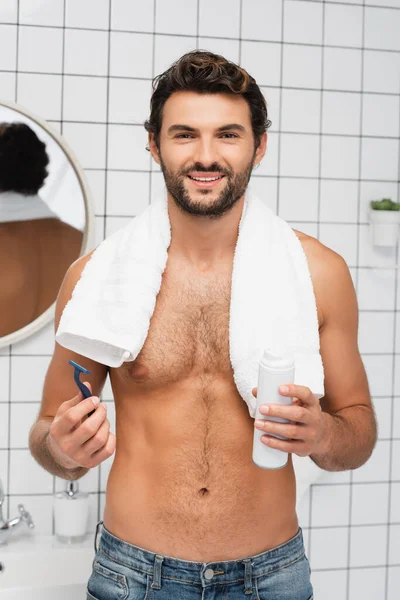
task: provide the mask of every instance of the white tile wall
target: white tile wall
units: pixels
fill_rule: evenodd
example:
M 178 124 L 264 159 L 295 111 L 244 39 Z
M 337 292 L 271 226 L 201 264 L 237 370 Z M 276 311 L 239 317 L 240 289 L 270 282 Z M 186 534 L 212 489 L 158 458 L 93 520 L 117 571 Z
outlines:
M 75 28 L 104 29 L 108 29 L 109 24 L 110 4 L 109 0 L 86 0 L 83 3 L 79 0 L 66 0 L 65 6 L 66 10 L 65 23 L 66 27 Z
M 17 0 L 2 0 L 0 7 L 0 21 L 3 23 L 16 23 L 17 19 L 18 9 Z
M 347 6 L 343 4 L 338 4 L 328 3 L 325 9 L 325 18 L 324 22 L 325 28 L 325 43 L 329 45 L 351 47 L 362 47 L 363 9 L 359 6 Z
M 285 2 L 284 19 L 284 42 L 288 42 L 310 44 L 322 44 L 323 38 L 323 8 L 322 3 L 314 3 L 307 1 L 289 1 Z
M 113 0 L 111 4 L 111 26 L 112 30 L 141 31 L 152 32 L 154 25 L 154 0 L 147 0 L 144 3 L 143 0 Z
M 110 71 L 114 77 L 143 78 L 151 78 L 152 72 L 153 48 L 153 36 L 145 33 L 133 33 L 118 31 L 112 31 L 110 38 Z
M 322 47 L 291 44 L 285 44 L 283 47 L 283 70 L 282 83 L 283 87 L 312 88 L 321 89 L 321 85 L 322 77 L 321 73 L 322 63 Z
M 18 51 L 18 70 L 21 71 L 45 73 L 62 73 L 63 36 L 63 32 L 61 28 L 22 26 L 19 28 Z
M 152 77 L 166 69 L 186 51 L 201 48 L 217 52 L 242 65 L 254 76 L 267 99 L 272 126 L 269 131 L 266 157 L 252 177 L 252 187 L 270 207 L 295 228 L 313 236 L 346 258 L 356 288 L 360 312 L 358 340 L 378 420 L 379 440 L 368 463 L 353 471 L 328 472 L 304 495 L 298 515 L 311 565 L 314 596 L 326 600 L 397 600 L 400 583 L 400 323 L 400 278 L 397 271 L 367 268 L 373 264 L 384 268 L 400 261 L 394 250 L 372 247 L 368 222 L 369 201 L 387 196 L 399 201 L 400 66 L 400 0 L 347 1 L 279 0 L 147 0 L 52 0 L 1 0 L 0 5 L 0 98 L 17 102 L 51 122 L 63 134 L 85 170 L 94 199 L 96 244 L 140 213 L 165 185 L 159 167 L 151 163 L 143 122 L 148 116 Z M 52 494 L 64 483 L 41 469 L 28 451 L 28 431 L 39 408 L 44 379 L 54 346 L 53 322 L 27 340 L 0 350 L 0 474 L 6 489 L 5 514 L 12 517 L 21 501 L 32 514 L 38 533 L 52 533 Z M 112 463 L 112 457 L 81 479 L 81 487 L 90 493 L 92 532 L 104 509 L 106 483 Z M 112 392 L 108 379 L 101 398 L 106 402 L 112 430 L 116 427 Z
M 64 0 L 54 0 L 50 3 L 42 0 L 19 0 L 19 21 L 21 24 L 57 26 L 61 27 L 63 24 L 63 20 Z

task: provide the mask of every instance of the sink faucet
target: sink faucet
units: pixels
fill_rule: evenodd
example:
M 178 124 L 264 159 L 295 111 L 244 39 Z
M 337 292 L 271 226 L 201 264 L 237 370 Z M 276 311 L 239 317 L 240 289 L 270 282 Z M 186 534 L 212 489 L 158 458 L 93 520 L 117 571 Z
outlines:
M 19 523 L 25 522 L 29 528 L 34 528 L 34 524 L 31 515 L 27 512 L 22 504 L 19 504 L 18 507 L 20 514 L 19 516 L 14 518 L 7 521 L 3 518 L 2 506 L 4 501 L 4 492 L 1 480 L 0 478 L 0 544 L 6 544 L 8 539 L 12 532 L 14 530 L 21 524 Z

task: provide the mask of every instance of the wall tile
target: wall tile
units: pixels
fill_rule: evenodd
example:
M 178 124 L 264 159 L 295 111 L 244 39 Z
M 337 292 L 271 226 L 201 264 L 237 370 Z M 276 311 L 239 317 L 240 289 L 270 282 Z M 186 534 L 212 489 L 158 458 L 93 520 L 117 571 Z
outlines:
M 388 567 L 388 600 L 397 600 L 398 591 L 400 586 L 400 566 Z
M 392 399 L 389 397 L 381 397 L 377 398 L 372 399 L 376 415 L 378 426 L 378 438 L 381 439 L 389 438 L 391 435 L 392 413 Z
M 336 92 L 323 91 L 322 96 L 323 107 L 322 118 L 322 132 L 334 134 L 356 135 L 360 135 L 360 121 L 361 99 L 361 94 L 356 93 Z
M 148 205 L 150 177 L 148 173 L 140 172 L 116 171 L 109 171 L 107 182 L 107 213 L 116 216 L 134 216 L 141 213 Z
M 400 97 L 378 94 L 371 94 L 363 93 L 363 106 L 362 129 L 363 135 L 369 135 L 382 137 L 386 136 L 399 138 Z
M 81 75 L 102 76 L 107 75 L 108 55 L 108 33 L 101 31 L 92 31 L 72 29 L 65 30 L 65 74 Z
M 238 38 L 240 34 L 240 0 L 200 0 L 199 5 L 199 16 L 198 31 L 200 36 L 212 36 L 217 37 L 221 36 L 221 16 L 225 16 L 229 14 L 229 19 L 224 18 L 223 33 L 223 37 L 227 37 Z
M 398 140 L 393 139 L 371 138 L 363 138 L 361 146 L 362 151 L 361 160 L 361 177 L 364 179 L 387 180 L 392 181 L 398 179 L 398 159 L 399 145 Z
M 380 525 L 376 526 L 363 526 L 350 528 L 350 550 L 349 561 L 350 567 L 361 567 L 385 565 L 386 561 L 387 533 L 387 529 L 386 525 Z M 370 543 L 373 539 L 373 544 Z
M 0 24 L 0 69 L 5 70 L 16 70 L 17 45 L 17 28 L 13 25 Z
M 12 402 L 10 406 L 11 410 L 10 425 L 10 448 L 28 449 L 29 445 L 29 432 L 38 415 L 40 406 L 40 402 L 26 402 L 22 403 L 16 402 Z
M 321 209 L 320 216 L 322 222 L 334 222 L 355 223 L 357 219 L 358 187 L 358 182 L 347 180 L 331 180 L 327 179 L 321 181 L 320 192 Z
M 157 5 L 155 27 L 155 31 L 158 33 L 181 34 L 186 35 L 196 35 L 197 27 L 197 0 L 171 0 L 168 2 L 158 2 Z M 170 18 L 172 14 L 175 18 Z
M 345 568 L 347 566 L 348 554 L 348 539 L 349 531 L 347 527 L 336 527 L 321 527 L 317 529 L 311 529 L 310 534 L 311 543 L 310 558 L 313 569 L 324 569 L 326 568 L 335 569 Z M 329 544 L 325 543 L 329 536 Z
M 276 43 L 259 42 L 249 41 L 243 41 L 241 45 L 241 58 L 240 65 L 245 69 L 250 70 L 250 64 L 251 66 L 252 75 L 260 86 L 266 86 L 279 85 L 280 81 L 281 49 L 280 45 Z
M 10 481 L 9 494 L 49 494 L 53 493 L 53 476 L 42 468 L 35 460 L 28 449 L 14 449 L 10 451 Z
M 314 3 L 307 1 L 289 1 L 284 2 L 284 42 L 288 42 L 310 44 L 321 44 L 323 36 L 323 7 L 322 3 Z
M 80 163 L 83 168 L 97 168 L 104 169 L 106 165 L 105 149 L 106 147 L 106 125 L 98 124 L 64 123 L 63 134 L 69 144 L 74 149 Z
M 18 9 L 18 0 L 2 0 L 0 7 L 0 23 L 17 23 Z
M 269 0 L 268 3 L 260 3 L 259 0 L 246 0 L 242 5 L 242 25 L 241 38 L 248 39 L 270 41 L 279 41 L 283 38 L 281 36 L 282 26 L 282 0 Z
M 322 81 L 321 67 L 322 63 L 322 52 L 320 47 L 293 45 L 283 45 L 283 72 L 282 85 L 286 87 L 299 87 L 320 89 Z
M 359 137 L 343 136 L 332 136 L 322 135 L 321 162 L 321 176 L 325 177 L 343 179 L 357 179 L 359 175 L 359 163 L 360 141 Z
M 281 134 L 280 165 L 280 174 L 284 176 L 299 176 L 318 177 L 319 153 L 319 136 L 300 134 Z
M 365 600 L 373 600 L 376 598 L 385 598 L 385 580 L 386 576 L 384 567 L 382 567 L 367 569 L 366 568 L 352 569 L 349 573 L 349 600 L 357 600 L 361 597 Z
M 128 33 L 117 31 L 112 31 L 110 38 L 110 75 L 113 77 L 131 77 L 152 78 L 153 47 L 153 35 L 142 33 Z
M 322 597 L 326 600 L 336 600 L 339 598 L 346 598 L 347 588 L 347 579 L 348 573 L 346 570 L 339 569 L 329 570 L 312 571 L 311 576 L 311 580 L 314 590 L 314 597 L 317 598 Z
M 370 50 L 364 50 L 363 78 L 363 90 L 367 92 L 392 93 L 398 94 L 400 87 L 400 54 L 386 51 Z
M 63 23 L 64 0 L 52 0 L 52 2 L 37 2 L 37 0 L 19 0 L 19 22 L 23 24 L 47 26 L 57 26 L 62 27 Z
M 108 29 L 109 25 L 109 7 L 113 3 L 108 0 L 86 0 L 83 3 L 79 0 L 66 0 L 66 6 L 65 23 L 66 27 L 79 28 Z
M 350 486 L 346 485 L 314 485 L 312 496 L 312 510 L 311 523 L 312 527 L 345 526 L 349 525 L 350 503 Z M 330 507 L 329 514 L 327 514 L 326 507 L 328 504 Z M 335 499 L 334 503 L 330 501 L 333 497 Z
M 354 525 L 383 524 L 387 523 L 388 518 L 389 498 L 389 490 L 386 483 L 372 483 L 370 484 L 357 484 L 352 487 L 351 524 Z
M 367 6 L 365 9 L 365 39 L 364 41 L 365 47 L 370 48 L 393 50 L 400 50 L 400 41 L 398 33 L 400 29 L 400 12 L 397 10 Z
M 18 73 L 18 86 L 17 103 L 25 108 L 47 120 L 61 120 L 62 91 L 62 79 L 61 75 L 45 75 L 26 73 Z
M 318 220 L 318 216 L 317 212 L 318 206 L 318 179 L 287 178 L 280 177 L 279 197 L 280 207 L 279 216 L 286 220 L 311 221 Z
M 369 312 L 365 311 L 360 314 L 359 319 L 359 347 L 361 352 L 378 353 L 391 353 L 393 349 L 394 337 L 394 317 L 393 313 L 381 312 Z
M 63 115 L 65 120 L 71 121 L 100 122 L 105 123 L 107 120 L 107 79 L 99 77 L 71 76 L 64 76 L 64 92 Z
M 2 100 L 6 102 L 10 102 L 15 103 L 16 87 L 16 81 L 17 77 L 15 73 L 7 72 L 0 72 L 0 82 L 1 96 Z
M 343 4 L 326 3 L 325 8 L 324 22 L 325 24 L 324 41 L 326 45 L 362 47 L 362 39 L 363 11 L 362 6 L 347 6 Z
M 155 0 L 147 0 L 144 2 L 141 0 L 113 0 L 111 3 L 111 26 L 112 30 L 142 31 L 149 32 L 153 31 L 154 17 L 154 8 Z
M 152 90 L 151 85 L 151 81 L 126 79 L 111 79 L 109 91 L 109 121 L 113 123 L 118 123 L 142 125 L 151 113 L 149 109 Z
M 63 33 L 61 28 L 52 28 L 48 27 L 44 28 L 26 26 L 20 28 L 19 32 L 18 51 L 18 70 L 23 71 L 54 74 L 62 73 L 63 49 Z
M 108 167 L 112 169 L 125 169 L 148 170 L 150 158 L 149 153 L 145 148 L 148 142 L 148 138 L 147 133 L 142 126 L 132 125 L 110 125 L 108 135 Z M 126 147 L 130 148 L 130 153 L 126 152 Z
M 0 403 L 0 449 L 7 449 L 9 446 L 9 441 L 8 437 L 9 429 L 9 404 L 4 402 Z
M 331 90 L 356 91 L 360 91 L 361 87 L 362 61 L 362 55 L 361 50 L 336 48 L 326 47 L 324 51 L 324 69 L 323 84 L 324 88 Z
M 313 90 L 282 89 L 282 103 L 281 107 L 282 111 L 281 127 L 281 131 L 305 133 L 317 133 L 320 131 L 321 109 L 321 92 Z

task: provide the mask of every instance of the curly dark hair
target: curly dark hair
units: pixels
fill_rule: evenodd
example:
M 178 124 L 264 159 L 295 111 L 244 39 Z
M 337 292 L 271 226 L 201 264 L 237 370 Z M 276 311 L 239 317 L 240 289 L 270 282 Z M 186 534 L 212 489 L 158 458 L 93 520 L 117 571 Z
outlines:
M 267 103 L 255 79 L 247 73 L 244 69 L 220 55 L 204 50 L 194 50 L 187 53 L 177 60 L 163 73 L 154 78 L 152 84 L 153 91 L 150 103 L 151 107 L 150 118 L 143 123 L 146 131 L 154 134 L 155 143 L 159 149 L 159 135 L 161 130 L 163 106 L 168 98 L 176 91 L 193 91 L 199 93 L 227 93 L 241 95 L 249 105 L 255 145 L 257 149 L 264 132 L 271 126 L 271 122 L 268 118 Z
M 0 191 L 14 191 L 26 195 L 35 195 L 43 185 L 48 173 L 46 168 L 49 163 L 49 157 L 46 151 L 46 145 L 38 138 L 36 134 L 27 124 L 20 122 L 1 122 L 0 127 Z

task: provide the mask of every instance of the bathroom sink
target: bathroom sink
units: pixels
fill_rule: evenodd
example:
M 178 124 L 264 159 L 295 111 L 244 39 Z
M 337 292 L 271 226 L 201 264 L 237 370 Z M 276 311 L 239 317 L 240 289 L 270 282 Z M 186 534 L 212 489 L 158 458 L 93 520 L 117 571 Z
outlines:
M 88 534 L 83 542 L 76 544 L 66 545 L 57 541 L 54 536 L 30 534 L 26 532 L 24 536 L 11 538 L 6 545 L 0 545 L 0 600 L 55 600 L 69 600 L 73 598 L 84 598 L 87 582 L 91 572 L 94 555 L 93 534 Z

